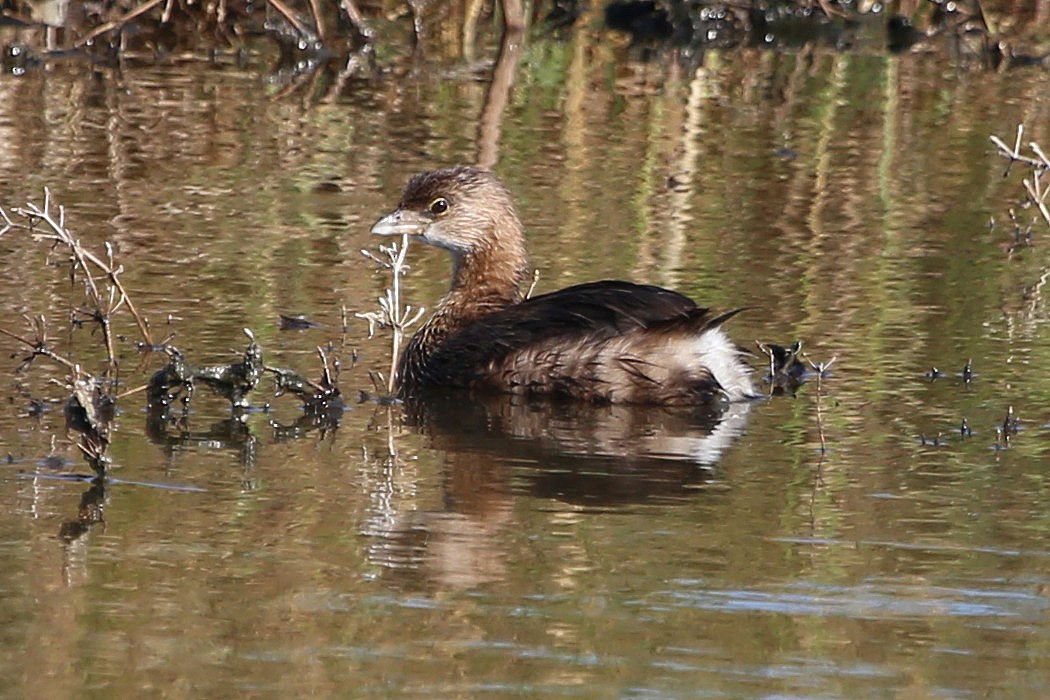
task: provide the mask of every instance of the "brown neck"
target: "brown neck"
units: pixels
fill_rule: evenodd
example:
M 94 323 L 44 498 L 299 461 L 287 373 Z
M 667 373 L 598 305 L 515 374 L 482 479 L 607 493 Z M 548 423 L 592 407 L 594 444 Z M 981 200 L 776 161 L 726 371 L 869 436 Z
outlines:
M 523 297 L 521 287 L 528 271 L 528 261 L 520 225 L 509 226 L 468 253 L 453 253 L 452 283 L 449 291 L 438 304 L 436 313 L 445 316 L 446 322 L 467 323 L 485 315 L 522 301 Z
M 483 250 L 453 258 L 453 270 L 451 288 L 442 303 L 454 301 L 458 304 L 484 307 L 489 306 L 502 307 L 522 301 L 521 285 L 527 270 L 527 260 L 523 250 L 518 251 L 502 250 L 498 251 Z

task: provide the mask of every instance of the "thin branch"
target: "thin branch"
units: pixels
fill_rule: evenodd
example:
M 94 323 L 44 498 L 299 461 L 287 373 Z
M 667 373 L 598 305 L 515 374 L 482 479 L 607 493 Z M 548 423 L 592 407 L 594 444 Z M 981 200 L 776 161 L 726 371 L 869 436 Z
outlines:
M 31 349 L 33 354 L 29 357 L 37 356 L 37 355 L 46 357 L 64 366 L 71 371 L 78 377 L 81 372 L 79 366 L 48 348 L 44 339 L 40 339 L 36 342 L 0 327 L 0 333 L 21 343 Z
M 374 37 L 374 32 L 358 8 L 353 0 L 340 0 L 340 4 L 346 13 L 351 22 L 361 36 L 365 41 L 370 43 Z
M 74 48 L 81 48 L 89 44 L 98 37 L 108 32 L 121 27 L 133 19 L 145 13 L 166 0 L 149 0 L 134 10 L 114 20 L 102 24 L 74 43 Z
M 373 337 L 377 327 L 390 328 L 392 332 L 390 368 L 386 378 L 387 392 L 394 395 L 397 364 L 400 358 L 402 344 L 406 330 L 419 321 L 425 313 L 425 308 L 414 308 L 410 305 L 402 305 L 401 296 L 401 279 L 407 272 L 409 268 L 405 263 L 409 242 L 408 234 L 402 236 L 400 246 L 396 243 L 389 246 L 380 245 L 379 250 L 387 258 L 384 259 L 367 250 L 360 250 L 362 255 L 383 269 L 392 271 L 392 282 L 390 287 L 386 289 L 385 294 L 377 299 L 379 311 L 355 313 L 355 317 L 365 320 L 369 326 L 369 338 Z
M 1050 189 L 1039 192 L 1040 182 L 1039 173 L 1036 173 L 1032 179 L 1025 179 L 1023 183 L 1032 201 L 1039 210 L 1046 223 L 1050 226 L 1050 212 L 1045 201 L 1047 193 Z
M 993 135 L 988 138 L 999 148 L 1000 154 L 1014 162 L 1021 162 L 1041 170 L 1046 169 L 1050 169 L 1050 163 L 1047 162 L 1045 155 L 1040 151 L 1036 151 L 1042 159 L 1031 158 L 1020 153 L 1020 139 L 1023 126 L 1019 126 L 1019 130 L 1017 142 L 1013 149 L 1008 146 L 997 136 Z
M 1040 158 L 1042 162 L 1045 169 L 1050 169 L 1050 160 L 1047 156 L 1043 151 L 1038 143 L 1034 142 L 1030 142 L 1029 145 L 1032 151 L 1036 153 Z
M 529 287 L 525 295 L 525 299 L 530 299 L 532 296 L 538 283 L 540 276 L 540 270 L 537 268 L 533 270 L 533 276 Z
M 56 221 L 51 214 L 51 194 L 49 189 L 45 187 L 45 198 L 43 210 L 34 203 L 30 203 L 24 208 L 15 208 L 13 212 L 27 218 L 30 222 L 29 230 L 33 230 L 32 223 L 37 220 L 42 221 L 51 229 L 52 234 L 35 232 L 33 236 L 43 240 L 53 240 L 67 246 L 74 258 L 75 264 L 85 273 L 85 283 L 88 287 L 91 302 L 101 311 L 103 300 L 87 263 L 89 262 L 102 271 L 111 284 L 120 294 L 120 298 L 109 310 L 110 314 L 122 305 L 127 305 L 128 311 L 134 319 L 146 344 L 152 344 L 148 324 L 138 312 L 119 278 L 124 267 L 114 267 L 114 254 L 111 244 L 106 243 L 108 263 L 84 247 L 64 226 L 64 208 L 59 206 L 59 219 Z
M 322 42 L 325 40 L 326 33 L 319 5 L 319 0 L 309 0 L 309 4 L 314 22 L 316 33 Z
M 1023 183 L 1030 200 L 1038 209 L 1043 219 L 1050 225 L 1050 210 L 1047 205 L 1046 200 L 1048 190 L 1043 188 L 1041 178 L 1045 172 L 1050 172 L 1050 159 L 1038 144 L 1032 141 L 1028 144 L 1030 149 L 1038 157 L 1034 158 L 1021 154 L 1020 149 L 1025 127 L 1019 124 L 1017 131 L 1015 143 L 1012 149 L 1005 144 L 1000 138 L 994 135 L 990 136 L 990 140 L 996 145 L 1001 155 L 1008 158 L 1011 164 L 1015 162 L 1020 162 L 1032 167 L 1031 178 L 1024 178 Z
M 273 7 L 281 16 L 293 26 L 302 38 L 311 38 L 313 35 L 305 25 L 298 19 L 290 8 L 281 0 L 267 0 L 267 3 Z

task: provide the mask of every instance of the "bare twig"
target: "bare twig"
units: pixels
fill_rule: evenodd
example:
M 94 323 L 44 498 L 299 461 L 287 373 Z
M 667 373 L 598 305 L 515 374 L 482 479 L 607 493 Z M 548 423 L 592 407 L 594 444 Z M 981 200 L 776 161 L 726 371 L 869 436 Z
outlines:
M 281 0 L 267 0 L 267 3 L 271 6 L 287 21 L 296 29 L 301 38 L 306 39 L 310 39 L 314 36 L 306 26 L 297 18 L 292 10 Z
M 806 358 L 816 375 L 817 379 L 817 386 L 816 407 L 818 432 L 820 443 L 820 451 L 822 455 L 826 453 L 826 440 L 824 426 L 822 381 L 827 372 L 837 359 L 837 355 L 829 361 L 825 363 L 815 363 Z
M 12 229 L 15 225 L 9 217 L 6 211 L 0 206 L 0 217 L 3 221 L 4 225 L 2 229 L 0 229 L 0 236 L 5 234 Z
M 115 260 L 115 251 L 110 243 L 105 243 L 105 253 L 100 257 L 84 247 L 65 225 L 65 212 L 63 207 L 54 205 L 50 190 L 45 188 L 43 206 L 32 202 L 12 209 L 12 213 L 24 219 L 25 223 L 16 222 L 6 211 L 0 209 L 0 219 L 4 223 L 0 234 L 16 228 L 27 231 L 34 240 L 49 242 L 67 249 L 70 257 L 70 277 L 73 282 L 79 276 L 84 288 L 87 305 L 74 313 L 97 324 L 101 330 L 111 372 L 118 366 L 111 321 L 113 314 L 125 307 L 137 323 L 145 345 L 152 346 L 148 324 L 136 309 L 120 279 L 123 269 Z M 41 321 L 37 323 L 37 339 L 31 340 L 6 332 L 12 337 L 32 348 L 33 353 L 27 361 L 36 356 L 45 356 L 71 369 L 75 368 L 73 364 L 51 351 L 48 345 Z M 96 276 L 100 271 L 106 283 L 101 285 Z M 74 374 L 79 375 L 80 370 L 76 367 Z
M 426 311 L 423 307 L 415 309 L 410 305 L 401 305 L 401 279 L 409 269 L 405 263 L 408 247 L 409 238 L 407 234 L 402 236 L 400 246 L 396 242 L 388 246 L 380 245 L 379 249 L 384 257 L 380 257 L 367 250 L 360 250 L 361 254 L 383 269 L 392 271 L 392 284 L 378 300 L 379 310 L 369 312 L 355 313 L 355 317 L 365 320 L 369 325 L 369 338 L 374 336 L 376 327 L 392 329 L 392 340 L 390 368 L 386 378 L 387 392 L 392 395 L 395 389 L 397 364 L 400 357 L 403 340 L 407 329 L 418 322 Z
M 32 354 L 23 361 L 23 366 L 29 362 L 36 356 L 43 356 L 66 367 L 77 377 L 81 374 L 80 367 L 66 358 L 59 355 L 49 348 L 43 331 L 42 318 L 37 320 L 37 340 L 31 340 L 0 327 L 0 333 L 21 343 L 32 350 Z
M 1050 160 L 1039 144 L 1031 141 L 1028 145 L 1035 157 L 1024 155 L 1020 151 L 1024 132 L 1024 125 L 1018 125 L 1014 146 L 1010 147 L 1001 139 L 993 134 L 989 139 L 995 144 L 1001 155 L 1009 159 L 1011 165 L 1015 162 L 1023 163 L 1031 167 L 1031 174 L 1022 181 L 1030 201 L 1038 210 L 1044 221 L 1050 226 L 1050 208 L 1047 204 L 1047 195 L 1050 190 L 1042 181 L 1043 176 L 1050 171 Z
M 1012 148 L 1008 146 L 997 136 L 993 135 L 989 137 L 999 150 L 1001 155 L 1008 158 L 1013 162 L 1021 162 L 1041 170 L 1050 169 L 1050 164 L 1041 150 L 1035 150 L 1038 146 L 1031 144 L 1037 154 L 1041 158 L 1033 158 L 1021 154 L 1020 149 L 1024 126 L 1019 124 L 1015 144 Z
M 341 0 L 340 4 L 346 13 L 351 22 L 363 39 L 368 42 L 372 41 L 374 33 L 372 29 L 358 8 L 353 0 Z
M 533 270 L 533 275 L 532 280 L 528 289 L 525 295 L 525 299 L 530 299 L 532 296 L 539 280 L 540 276 L 540 271 L 538 268 Z
M 133 19 L 145 13 L 164 2 L 166 0 L 149 0 L 134 10 L 114 20 L 105 23 L 99 26 L 74 43 L 74 48 L 81 48 L 89 44 L 98 37 L 108 32 L 121 27 Z
M 138 312 L 119 278 L 124 269 L 116 264 L 114 251 L 110 243 L 105 243 L 106 259 L 102 259 L 81 245 L 65 226 L 64 207 L 59 206 L 57 220 L 52 213 L 51 191 L 46 187 L 43 208 L 31 202 L 24 207 L 16 208 L 12 211 L 25 218 L 29 224 L 25 227 L 37 240 L 48 240 L 67 246 L 74 263 L 72 274 L 78 269 L 83 273 L 89 304 L 94 308 L 90 315 L 102 327 L 112 365 L 117 365 L 110 329 L 110 316 L 124 306 L 135 320 L 144 342 L 152 346 L 148 323 Z M 101 271 L 112 286 L 105 295 L 100 291 L 91 270 L 93 266 Z M 34 225 L 42 221 L 50 229 L 50 233 L 39 232 Z M 9 220 L 5 212 L 4 216 L 6 227 L 19 227 Z
M 1041 189 L 1040 173 L 1035 172 L 1032 178 L 1026 178 L 1023 183 L 1033 204 L 1039 209 L 1041 215 L 1048 225 L 1050 225 L 1050 210 L 1047 206 L 1046 199 L 1047 193 L 1050 192 L 1050 188 Z

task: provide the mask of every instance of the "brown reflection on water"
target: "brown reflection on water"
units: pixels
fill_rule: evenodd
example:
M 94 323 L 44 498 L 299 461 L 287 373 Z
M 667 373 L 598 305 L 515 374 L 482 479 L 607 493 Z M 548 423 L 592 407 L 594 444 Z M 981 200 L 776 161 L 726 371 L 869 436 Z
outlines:
M 367 547 L 368 561 L 383 568 L 385 580 L 397 588 L 434 591 L 467 590 L 504 580 L 507 576 L 506 553 L 500 546 L 502 532 L 513 523 L 512 509 L 513 505 L 506 467 L 474 452 L 447 452 L 441 462 L 441 506 L 439 510 L 414 508 L 407 511 L 395 504 L 397 475 L 402 474 L 407 466 L 400 454 L 392 422 L 388 423 L 389 443 L 376 462 L 387 486 L 379 491 L 390 495 L 378 500 L 362 531 L 371 540 Z
M 671 284 L 718 308 L 754 307 L 731 322 L 740 342 L 804 340 L 814 361 L 838 360 L 820 388 L 824 422 L 816 422 L 817 386 L 751 406 L 746 427 L 717 442 L 720 426 L 653 411 L 578 410 L 512 401 L 440 407 L 421 417 L 354 405 L 332 429 L 278 432 L 297 421 L 296 408 L 258 392 L 275 410 L 233 425 L 220 402 L 200 399 L 184 432 L 149 430 L 137 403 L 124 405 L 112 455 L 122 478 L 207 488 L 202 494 L 117 483 L 108 488 L 104 522 L 67 544 L 56 533 L 77 516 L 84 484 L 14 477 L 52 455 L 71 472 L 81 463 L 55 412 L 27 416 L 28 399 L 51 395 L 59 372 L 41 366 L 7 383 L 13 400 L 0 403 L 0 440 L 14 462 L 0 467 L 0 496 L 9 515 L 0 523 L 3 671 L 24 695 L 129 694 L 361 693 L 466 696 L 491 691 L 687 695 L 702 687 L 734 697 L 763 694 L 830 696 L 1039 696 L 1046 684 L 1046 559 L 1047 313 L 1038 283 L 1046 268 L 1043 243 L 1007 254 L 1006 213 L 1019 185 L 990 153 L 988 134 L 1009 137 L 1019 121 L 1046 147 L 1050 82 L 1037 70 L 992 74 L 950 70 L 930 58 L 822 50 L 709 52 L 696 63 L 636 62 L 617 39 L 577 30 L 563 41 L 533 37 L 525 47 L 499 132 L 499 168 L 521 204 L 543 290 L 605 276 Z M 63 63 L 46 72 L 0 78 L 0 192 L 18 204 L 50 184 L 80 236 L 117 242 L 137 303 L 201 364 L 221 361 L 251 326 L 272 363 L 316 375 L 314 347 L 332 341 L 358 347 L 362 361 L 341 379 L 346 395 L 370 387 L 365 370 L 386 367 L 385 349 L 356 326 L 342 334 L 339 308 L 368 309 L 386 284 L 359 256 L 370 223 L 395 200 L 410 172 L 475 157 L 487 85 L 437 64 L 348 84 L 343 93 L 318 105 L 302 94 L 274 100 L 253 71 L 189 65 L 110 71 Z M 71 306 L 66 272 L 29 244 L 0 238 L 3 316 L 44 312 L 61 328 Z M 435 251 L 414 246 L 407 288 L 413 302 L 431 306 L 447 284 L 448 261 Z M 1007 449 L 991 449 L 1009 404 L 1025 421 Z M 277 313 L 304 313 L 323 326 L 300 332 L 278 331 Z M 91 362 L 94 344 L 84 331 L 60 342 Z M 956 374 L 971 356 L 980 376 L 968 385 Z M 947 373 L 935 382 L 921 376 L 933 364 Z M 964 416 L 976 433 L 956 435 Z M 3 338 L 0 358 L 18 350 Z
M 498 546 L 504 530 L 514 526 L 514 501 L 522 495 L 541 500 L 551 499 L 597 511 L 645 504 L 680 503 L 693 497 L 713 480 L 712 468 L 745 429 L 751 405 L 736 404 L 720 415 L 624 406 L 585 407 L 512 397 L 478 397 L 466 402 L 463 396 L 433 397 L 410 407 L 411 424 L 429 438 L 428 448 L 440 454 L 442 506 L 441 511 L 395 508 L 396 478 L 407 466 L 398 449 L 393 424 L 388 424 L 389 443 L 376 459 L 377 470 L 387 476 L 386 497 L 363 529 L 374 541 L 368 548 L 370 561 L 386 568 L 402 587 L 442 590 L 470 588 L 505 580 L 507 553 Z

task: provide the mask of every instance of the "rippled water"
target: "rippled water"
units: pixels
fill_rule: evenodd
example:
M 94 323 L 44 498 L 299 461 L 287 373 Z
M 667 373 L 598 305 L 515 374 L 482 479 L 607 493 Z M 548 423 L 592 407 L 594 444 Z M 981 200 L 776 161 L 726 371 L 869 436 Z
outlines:
M 1036 221 L 1031 246 L 1016 245 L 1009 210 L 1026 226 L 1019 167 L 1007 177 L 987 138 L 1026 124 L 1028 137 L 1050 147 L 1050 82 L 1039 68 L 993 73 L 957 70 L 942 56 L 711 50 L 698 65 L 638 61 L 609 36 L 581 32 L 527 43 L 500 123 L 497 167 L 518 199 L 543 291 L 590 278 L 620 277 L 673 286 L 716 308 L 750 307 L 730 323 L 740 343 L 802 341 L 814 362 L 835 361 L 828 376 L 715 421 L 663 410 L 568 407 L 510 399 L 432 406 L 418 414 L 368 403 L 353 405 L 334 430 L 304 429 L 294 400 L 259 389 L 252 402 L 274 407 L 233 422 L 223 401 L 200 393 L 182 430 L 157 431 L 148 424 L 141 395 L 121 400 L 103 522 L 70 537 L 87 484 L 53 477 L 86 471 L 57 404 L 31 416 L 30 398 L 60 399 L 63 371 L 39 359 L 27 373 L 14 373 L 25 350 L 4 337 L 0 441 L 10 460 L 0 468 L 0 674 L 11 697 L 113 696 L 340 695 L 663 697 L 1043 697 L 1050 681 L 1048 407 L 1047 227 Z M 366 371 L 386 366 L 385 346 L 356 321 L 343 334 L 341 309 L 368 310 L 386 282 L 357 251 L 377 246 L 367 231 L 417 169 L 476 159 L 488 82 L 449 64 L 402 67 L 324 94 L 269 90 L 264 69 L 187 64 L 112 70 L 69 63 L 0 80 L 0 191 L 5 206 L 38 199 L 48 185 L 85 242 L 116 244 L 133 297 L 155 326 L 199 362 L 229 361 L 251 327 L 271 363 L 318 375 L 315 347 L 330 341 L 361 356 L 339 379 L 346 395 L 372 389 Z M 100 358 L 97 338 L 64 330 L 77 297 L 44 247 L 12 232 L 0 239 L 2 327 L 22 333 L 21 313 L 47 314 L 57 343 L 87 363 Z M 429 307 L 447 285 L 448 262 L 436 251 L 413 247 L 406 294 Z M 122 346 L 129 387 L 143 383 L 158 361 L 140 368 L 130 341 Z M 280 332 L 280 314 L 307 314 L 320 328 Z M 1022 423 L 1008 442 L 996 433 L 1011 406 Z M 971 357 L 977 377 L 968 383 L 958 374 Z

